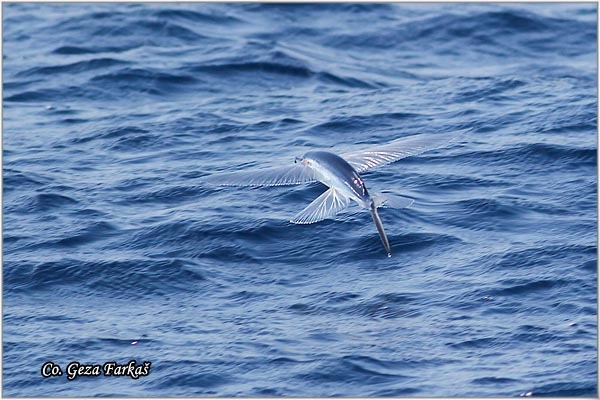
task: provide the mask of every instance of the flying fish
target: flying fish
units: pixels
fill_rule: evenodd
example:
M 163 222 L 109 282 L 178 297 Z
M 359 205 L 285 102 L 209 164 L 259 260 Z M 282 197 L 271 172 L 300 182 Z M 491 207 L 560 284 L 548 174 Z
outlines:
M 295 224 L 312 224 L 334 216 L 347 207 L 354 201 L 362 208 L 369 210 L 388 257 L 391 257 L 391 247 L 377 210 L 379 207 L 402 208 L 410 206 L 414 200 L 387 192 L 370 192 L 360 174 L 371 169 L 437 148 L 449 142 L 449 138 L 431 134 L 420 134 L 397 139 L 387 144 L 373 147 L 364 151 L 349 152 L 338 155 L 328 151 L 309 151 L 300 157 L 296 157 L 293 165 L 256 170 L 214 174 L 202 179 L 207 183 L 223 186 L 280 186 L 306 184 L 318 181 L 330 187 L 289 221 Z

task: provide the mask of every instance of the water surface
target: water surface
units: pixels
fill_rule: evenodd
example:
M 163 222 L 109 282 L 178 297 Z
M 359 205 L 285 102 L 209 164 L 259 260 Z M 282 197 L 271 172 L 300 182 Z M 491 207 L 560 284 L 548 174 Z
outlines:
M 3 8 L 3 258 L 3 396 L 508 396 L 597 396 L 597 13 L 596 4 L 140 4 L 4 4 Z M 380 211 L 394 254 L 388 260 L 369 214 L 355 206 L 331 220 L 305 227 L 287 221 L 325 190 L 320 184 L 286 188 L 237 189 L 206 186 L 201 178 L 215 172 L 283 165 L 309 150 L 349 151 L 419 133 L 450 135 L 464 128 L 470 132 L 452 145 L 364 174 L 369 190 L 391 189 L 416 200 L 409 209 Z M 42 378 L 40 368 L 49 360 L 64 368 L 72 361 L 93 364 L 151 361 L 150 374 L 135 380 L 125 377 Z

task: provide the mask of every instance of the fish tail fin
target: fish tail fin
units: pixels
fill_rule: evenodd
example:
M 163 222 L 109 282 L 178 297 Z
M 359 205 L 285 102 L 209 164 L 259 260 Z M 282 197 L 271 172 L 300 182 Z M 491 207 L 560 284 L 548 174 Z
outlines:
M 372 202 L 371 205 L 370 210 L 372 217 L 377 229 L 383 244 L 388 254 L 388 257 L 391 257 L 391 250 L 389 242 L 387 237 L 381 220 L 378 214 L 377 209 L 375 202 Z
M 371 196 L 376 208 L 382 207 L 399 209 L 408 207 L 415 201 L 407 197 L 396 194 L 391 192 L 386 191 L 379 193 L 373 193 Z

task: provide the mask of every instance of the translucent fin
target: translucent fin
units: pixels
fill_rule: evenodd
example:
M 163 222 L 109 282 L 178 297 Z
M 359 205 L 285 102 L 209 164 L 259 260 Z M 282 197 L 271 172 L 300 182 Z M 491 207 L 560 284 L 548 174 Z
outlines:
M 383 192 L 381 193 L 372 193 L 371 196 L 377 208 L 382 207 L 399 209 L 409 207 L 415 200 L 390 192 Z
M 365 151 L 360 151 L 345 153 L 341 155 L 358 173 L 363 172 L 369 169 L 394 162 L 406 157 L 420 154 L 427 151 L 440 147 L 449 142 L 452 138 L 443 135 L 421 134 L 398 139 L 387 144 L 369 149 Z
M 351 201 L 333 188 L 330 188 L 311 203 L 303 210 L 294 217 L 290 222 L 297 224 L 309 224 L 317 222 L 333 216 L 340 212 L 348 206 Z
M 244 171 L 215 174 L 201 178 L 204 182 L 215 185 L 226 186 L 277 186 L 294 185 L 315 182 L 317 180 L 312 169 L 301 164 L 295 164 L 292 166 L 279 167 L 250 171 Z

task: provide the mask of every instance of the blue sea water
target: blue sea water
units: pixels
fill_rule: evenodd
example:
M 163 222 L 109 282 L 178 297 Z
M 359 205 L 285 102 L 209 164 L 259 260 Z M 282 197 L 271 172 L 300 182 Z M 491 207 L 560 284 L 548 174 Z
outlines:
M 597 4 L 218 4 L 214 3 L 92 4 L 3 3 L 3 396 L 12 396 L 538 396 L 597 397 Z M 288 220 L 325 190 L 321 184 L 251 189 L 214 187 L 202 182 L 211 173 L 285 165 L 308 150 L 353 151 L 422 132 L 449 137 L 461 130 L 468 132 L 452 144 L 362 175 L 370 190 L 391 189 L 416 200 L 409 209 L 380 211 L 394 254 L 388 259 L 369 214 L 355 206 L 332 219 L 308 226 L 291 225 Z M 67 365 L 74 361 L 88 365 L 125 364 L 151 362 L 149 374 L 137 377 L 82 376 L 69 381 Z M 61 367 L 62 376 L 42 377 L 46 361 Z

